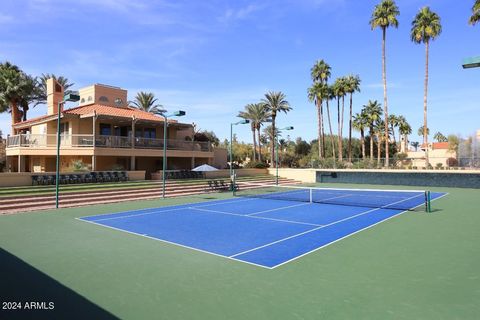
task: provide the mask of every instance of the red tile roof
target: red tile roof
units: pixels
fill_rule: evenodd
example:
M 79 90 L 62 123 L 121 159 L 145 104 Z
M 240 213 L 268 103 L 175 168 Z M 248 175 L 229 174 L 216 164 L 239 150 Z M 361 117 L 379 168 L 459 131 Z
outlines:
M 69 109 L 64 111 L 65 114 L 85 115 L 92 114 L 96 112 L 97 115 L 103 115 L 107 116 L 127 118 L 131 118 L 135 117 L 135 119 L 159 122 L 163 122 L 163 118 L 154 114 L 134 108 L 130 107 L 116 107 L 97 104 L 90 104 L 92 105 L 81 106 Z
M 130 107 L 115 107 L 97 104 L 89 104 L 91 105 L 80 106 L 68 109 L 63 111 L 64 114 L 79 115 L 88 115 L 96 113 L 98 115 L 126 118 L 132 119 L 134 117 L 138 120 L 152 121 L 157 122 L 164 122 L 163 118 L 154 114 Z M 51 115 L 46 115 L 33 118 L 26 121 L 16 123 L 14 127 L 24 127 L 27 125 L 33 124 L 41 121 L 54 119 L 58 116 L 55 114 Z M 168 120 L 169 122 L 176 123 L 176 120 Z
M 433 150 L 442 149 L 448 149 L 449 145 L 448 142 L 436 142 L 432 143 L 432 148 Z M 424 148 L 425 146 L 425 144 L 422 144 L 421 148 Z

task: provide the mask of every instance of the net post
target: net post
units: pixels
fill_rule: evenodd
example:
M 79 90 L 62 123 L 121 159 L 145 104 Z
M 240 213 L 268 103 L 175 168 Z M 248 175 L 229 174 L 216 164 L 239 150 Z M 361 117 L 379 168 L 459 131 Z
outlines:
M 313 203 L 313 189 L 311 188 L 309 188 L 309 203 Z
M 235 196 L 236 194 L 236 189 L 235 191 L 236 187 L 235 189 L 236 182 L 235 175 L 236 177 L 235 170 L 234 168 L 232 171 L 232 176 L 230 178 L 231 182 L 230 186 L 231 186 L 232 195 Z
M 428 213 L 432 212 L 431 211 L 431 200 L 430 191 L 425 191 L 425 211 Z

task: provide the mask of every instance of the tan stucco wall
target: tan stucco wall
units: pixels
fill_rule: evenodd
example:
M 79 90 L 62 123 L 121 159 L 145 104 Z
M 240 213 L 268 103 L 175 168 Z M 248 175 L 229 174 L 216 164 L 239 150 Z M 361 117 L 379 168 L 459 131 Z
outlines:
M 219 169 L 221 169 L 226 168 L 227 164 L 227 160 L 228 150 L 225 148 L 215 148 L 214 151 L 214 157 L 213 161 L 211 165 Z
M 92 104 L 93 103 L 105 105 L 117 107 L 126 107 L 128 102 L 127 95 L 127 90 L 115 87 L 108 86 L 96 84 L 83 88 L 79 90 L 80 100 L 79 106 Z M 109 101 L 108 102 L 102 101 L 98 101 L 101 96 L 107 97 Z M 118 98 L 122 99 L 122 104 L 119 105 L 115 104 L 115 99 Z M 88 99 L 90 96 L 92 99 L 90 102 Z
M 302 169 L 284 168 L 280 168 L 278 169 L 279 177 L 287 178 L 288 179 L 292 179 L 306 183 L 315 183 L 316 181 L 316 170 L 314 169 Z M 276 175 L 276 169 L 274 168 L 267 168 L 268 172 L 273 175 Z

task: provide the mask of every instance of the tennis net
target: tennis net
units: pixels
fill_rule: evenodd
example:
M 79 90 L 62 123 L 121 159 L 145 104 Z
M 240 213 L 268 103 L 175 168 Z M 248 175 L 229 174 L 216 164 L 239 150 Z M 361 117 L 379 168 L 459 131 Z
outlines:
M 247 183 L 242 183 L 239 188 L 234 192 L 234 196 L 243 197 L 262 198 L 267 199 L 329 204 L 374 208 L 380 208 L 400 210 L 421 210 L 423 206 L 426 211 L 430 211 L 430 191 L 421 190 L 392 190 L 370 189 L 351 189 L 310 187 L 278 185 L 274 185 Z

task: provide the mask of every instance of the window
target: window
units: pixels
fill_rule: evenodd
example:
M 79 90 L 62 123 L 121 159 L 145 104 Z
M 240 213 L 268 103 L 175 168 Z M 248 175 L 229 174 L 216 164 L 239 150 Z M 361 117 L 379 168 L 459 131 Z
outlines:
M 82 98 L 80 102 L 81 103 L 85 103 L 85 98 Z
M 120 106 L 123 102 L 124 101 L 120 98 L 116 98 L 114 102 L 115 102 L 115 105 Z
M 156 132 L 155 128 L 145 128 L 144 131 L 144 138 L 156 138 Z
M 60 134 L 68 134 L 69 132 L 69 122 L 64 122 L 66 123 L 61 123 L 60 126 Z
M 99 99 L 100 102 L 107 102 L 110 100 L 105 96 L 100 96 Z
M 88 100 L 89 102 L 93 100 L 92 96 L 90 96 L 87 98 L 87 102 Z
M 109 124 L 100 123 L 100 135 L 111 135 L 111 125 Z

